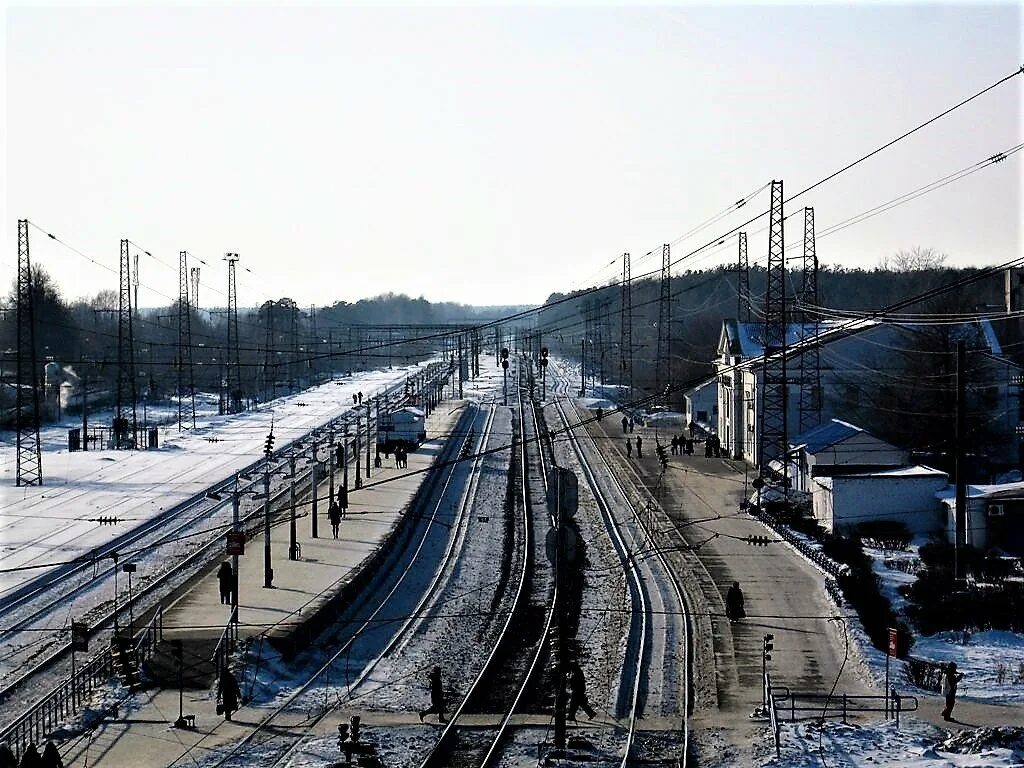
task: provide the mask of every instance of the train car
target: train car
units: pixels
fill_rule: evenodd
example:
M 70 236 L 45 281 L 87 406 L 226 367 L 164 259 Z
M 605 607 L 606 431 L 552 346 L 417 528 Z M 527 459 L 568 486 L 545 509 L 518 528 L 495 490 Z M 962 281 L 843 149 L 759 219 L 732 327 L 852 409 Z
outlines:
M 395 448 L 401 446 L 408 450 L 414 450 L 426 440 L 425 419 L 425 413 L 418 408 L 409 406 L 401 408 L 386 414 L 382 414 L 378 419 L 377 446 L 383 451 L 387 453 L 393 452 Z

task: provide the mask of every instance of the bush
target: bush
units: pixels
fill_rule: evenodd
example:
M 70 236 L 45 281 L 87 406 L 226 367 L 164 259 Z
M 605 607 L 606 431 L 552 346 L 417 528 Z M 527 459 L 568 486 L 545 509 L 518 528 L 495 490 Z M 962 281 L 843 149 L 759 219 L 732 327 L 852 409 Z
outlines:
M 869 546 L 883 550 L 905 550 L 912 540 L 912 536 L 905 524 L 894 521 L 879 520 L 862 523 L 855 528 L 855 534 Z

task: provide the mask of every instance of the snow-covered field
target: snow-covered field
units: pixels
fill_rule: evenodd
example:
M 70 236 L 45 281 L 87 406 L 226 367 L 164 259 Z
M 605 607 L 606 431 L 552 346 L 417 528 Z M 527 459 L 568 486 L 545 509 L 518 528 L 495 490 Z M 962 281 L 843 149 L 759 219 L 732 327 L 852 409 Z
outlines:
M 352 408 L 352 394 L 362 391 L 366 397 L 418 370 L 416 365 L 388 370 L 363 372 L 265 403 L 258 410 L 219 417 L 208 403 L 197 416 L 196 429 L 179 433 L 175 423 L 160 427 L 160 449 L 128 451 L 98 450 L 71 452 L 67 451 L 67 428 L 81 425 L 77 419 L 41 430 L 44 485 L 18 488 L 14 486 L 15 450 L 12 432 L 3 432 L 0 447 L 0 555 L 5 566 L 0 575 L 0 598 L 54 564 L 80 557 L 119 536 L 127 527 L 142 522 L 239 471 L 262 457 L 264 440 L 273 426 L 277 448 Z M 96 518 L 117 516 L 119 525 L 99 525 Z M 93 415 L 93 423 L 109 422 L 110 413 Z

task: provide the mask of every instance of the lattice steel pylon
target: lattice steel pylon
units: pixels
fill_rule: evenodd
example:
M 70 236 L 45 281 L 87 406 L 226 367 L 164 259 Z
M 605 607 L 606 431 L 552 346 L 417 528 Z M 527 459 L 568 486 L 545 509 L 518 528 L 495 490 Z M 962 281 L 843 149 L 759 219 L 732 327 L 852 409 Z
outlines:
M 228 392 L 228 409 L 230 413 L 239 413 L 242 409 L 242 392 L 240 380 L 240 365 L 237 308 L 236 267 L 239 257 L 238 253 L 226 253 L 224 259 L 228 265 L 228 303 L 227 326 L 227 363 L 225 375 Z
M 190 268 L 190 280 L 191 298 L 190 305 L 194 310 L 198 311 L 199 307 L 199 294 L 200 274 L 201 268 L 197 266 Z
M 620 314 L 620 372 L 622 383 L 629 387 L 631 397 L 633 385 L 632 307 L 631 296 L 631 270 L 630 255 L 627 251 L 623 256 L 623 273 L 621 291 Z
M 672 320 L 671 305 L 671 269 L 670 245 L 664 243 L 662 253 L 662 265 L 660 286 L 656 371 L 656 391 L 667 405 L 668 399 L 668 389 L 671 383 L 671 324 Z
M 788 446 L 786 339 L 785 251 L 784 240 L 783 182 L 773 180 L 771 186 L 771 206 L 769 232 L 768 267 L 764 311 L 763 355 L 758 463 L 761 476 L 768 474 L 770 461 L 781 460 L 783 483 L 788 479 L 788 464 L 786 457 Z
M 35 327 L 32 274 L 29 247 L 28 220 L 18 220 L 18 250 L 16 304 L 17 338 L 16 382 L 16 486 L 43 485 L 43 478 L 39 429 L 40 424 L 39 375 L 35 350 Z
M 751 320 L 751 307 L 750 280 L 747 236 L 747 232 L 739 232 L 738 239 L 737 284 L 737 321 L 749 323 Z
M 800 382 L 799 427 L 800 434 L 819 425 L 821 421 L 822 399 L 820 360 L 820 346 L 817 341 L 820 330 L 820 316 L 818 312 L 818 262 L 815 245 L 814 212 L 813 207 L 806 207 L 804 222 L 803 277 L 799 300 L 799 315 L 801 326 L 801 340 L 814 340 L 803 349 L 800 355 Z
M 115 413 L 113 430 L 116 448 L 135 448 L 137 433 L 137 397 L 134 350 L 131 273 L 130 266 L 129 241 L 122 238 L 120 245 L 118 326 L 118 366 Z M 128 408 L 130 402 L 130 421 Z
M 265 401 L 276 397 L 275 381 L 277 376 L 274 356 L 275 339 L 274 334 L 274 314 L 275 304 L 274 300 L 268 300 L 261 306 L 261 315 L 264 321 L 265 337 L 263 362 L 261 368 L 261 377 L 262 397 Z
M 191 428 L 195 429 L 195 392 L 194 387 L 191 332 L 191 310 L 189 296 L 189 274 L 186 251 L 179 252 L 178 337 L 177 383 L 178 387 L 178 430 L 182 430 L 183 421 L 191 421 Z M 186 408 L 186 396 L 188 404 Z

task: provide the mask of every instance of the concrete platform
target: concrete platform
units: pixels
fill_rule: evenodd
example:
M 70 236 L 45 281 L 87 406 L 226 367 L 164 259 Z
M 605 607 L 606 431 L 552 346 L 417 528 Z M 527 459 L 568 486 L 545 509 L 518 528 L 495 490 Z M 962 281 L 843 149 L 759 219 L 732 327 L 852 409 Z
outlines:
M 311 538 L 311 503 L 308 499 L 297 502 L 297 539 L 302 551 L 297 560 L 288 559 L 290 528 L 288 511 L 276 519 L 271 531 L 273 587 L 264 588 L 264 552 L 261 532 L 246 542 L 245 554 L 239 558 L 239 639 L 244 641 L 262 635 L 287 655 L 301 647 L 325 626 L 325 610 L 335 615 L 345 588 L 356 586 L 362 572 L 387 543 L 416 494 L 464 410 L 459 400 L 442 403 L 427 420 L 428 441 L 408 456 L 408 468 L 396 469 L 393 457 L 385 460 L 381 468 L 372 468 L 369 479 L 363 474 L 363 488 L 354 489 L 354 466 L 349 467 L 349 509 L 339 528 L 339 539 L 334 539 L 327 515 L 329 484 L 327 476 L 318 486 L 318 539 Z M 207 686 L 213 673 L 212 656 L 230 615 L 230 606 L 220 603 L 217 563 L 164 610 L 164 640 L 182 640 L 189 684 Z M 151 677 L 166 681 L 177 678 L 166 644 L 150 667 Z M 335 476 L 335 488 L 340 487 L 342 472 Z

